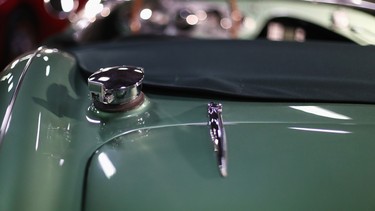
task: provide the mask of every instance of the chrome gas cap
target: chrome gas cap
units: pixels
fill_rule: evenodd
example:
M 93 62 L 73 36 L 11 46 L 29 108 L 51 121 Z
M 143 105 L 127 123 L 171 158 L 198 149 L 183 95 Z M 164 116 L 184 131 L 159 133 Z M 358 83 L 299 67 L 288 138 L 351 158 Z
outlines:
M 93 74 L 88 78 L 88 86 L 90 93 L 90 95 L 95 107 L 99 110 L 110 112 L 114 112 L 125 111 L 129 110 L 138 106 L 144 101 L 144 96 L 141 90 L 142 86 L 142 82 L 144 78 L 144 72 L 143 68 L 139 67 L 127 66 L 119 66 L 115 67 L 102 68 Z

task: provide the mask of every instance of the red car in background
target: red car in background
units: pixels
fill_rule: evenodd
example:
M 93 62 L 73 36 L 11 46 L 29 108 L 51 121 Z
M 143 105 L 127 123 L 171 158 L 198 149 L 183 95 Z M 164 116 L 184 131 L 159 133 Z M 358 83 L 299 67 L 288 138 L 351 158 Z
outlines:
M 13 59 L 17 56 L 36 47 L 44 40 L 48 37 L 63 30 L 69 24 L 69 14 L 82 8 L 87 0 L 0 0 L 0 67 L 0 71 Z

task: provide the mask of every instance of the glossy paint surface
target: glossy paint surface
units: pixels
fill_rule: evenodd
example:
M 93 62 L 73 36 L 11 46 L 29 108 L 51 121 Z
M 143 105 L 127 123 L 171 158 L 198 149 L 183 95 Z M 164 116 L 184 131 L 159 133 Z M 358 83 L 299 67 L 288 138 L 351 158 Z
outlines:
M 75 142 L 82 139 L 81 135 L 88 133 L 85 128 L 80 129 L 85 110 L 80 104 L 86 101 L 85 97 L 79 97 L 79 90 L 86 88 L 84 82 L 79 81 L 74 68 L 75 64 L 73 58 L 65 54 L 61 54 L 54 49 L 47 49 L 35 55 L 25 75 L 14 104 L 9 125 L 5 133 L 0 150 L 0 196 L 0 210 L 70 210 L 79 209 L 81 196 L 79 184 L 83 178 L 83 174 L 79 169 L 84 168 L 85 164 L 76 161 L 78 156 L 91 155 L 80 150 L 89 142 Z M 96 140 L 90 136 L 85 140 Z M 75 152 L 70 151 L 73 147 Z
M 22 58 L 17 59 L 7 66 L 6 71 L 2 72 L 0 79 L 0 94 L 1 98 L 2 106 L 0 106 L 0 115 L 2 118 L 0 125 L 0 142 L 1 144 L 2 135 L 6 128 L 8 124 L 8 120 L 9 120 L 12 108 L 12 104 L 13 104 L 15 99 L 17 86 L 23 78 L 22 75 L 27 65 L 31 62 L 32 54 L 27 55 L 20 57 Z
M 103 113 L 93 108 L 88 96 L 87 81 L 78 71 L 75 60 L 67 54 L 51 49 L 43 49 L 35 57 L 25 75 L 16 99 L 8 128 L 5 132 L 0 149 L 0 210 L 122 210 L 126 209 L 193 210 L 227 209 L 304 210 L 366 210 L 375 206 L 374 176 L 375 146 L 372 134 L 375 128 L 375 105 L 264 103 L 215 100 L 223 104 L 223 117 L 228 143 L 228 178 L 222 178 L 218 170 L 207 124 L 207 103 L 213 99 L 178 97 L 145 93 L 147 98 L 144 104 L 135 110 L 123 113 Z M 1 103 L 2 112 L 7 105 Z M 15 70 L 23 69 L 15 65 Z
M 298 105 L 291 107 L 289 105 L 223 102 L 223 115 L 228 143 L 228 177 L 222 178 L 219 173 L 208 130 L 204 120 L 199 118 L 174 124 L 162 124 L 131 131 L 113 139 L 98 150 L 92 159 L 88 174 L 85 210 L 102 210 L 106 208 L 113 210 L 231 210 L 367 210 L 375 206 L 374 202 L 375 192 L 370 187 L 374 187 L 375 183 L 372 179 L 375 175 L 373 167 L 375 144 L 372 138 L 372 132 L 374 125 L 370 122 L 355 123 L 354 119 L 364 119 L 362 115 L 352 111 L 349 105 L 339 106 L 317 105 L 313 107 Z M 191 104 L 193 109 L 185 113 L 182 119 L 199 114 L 204 117 L 204 107 Z M 357 111 L 374 113 L 372 106 L 359 106 Z M 158 100 L 159 105 L 173 104 L 168 109 L 178 105 L 169 99 L 163 102 Z M 308 113 L 304 111 L 319 111 L 326 117 Z

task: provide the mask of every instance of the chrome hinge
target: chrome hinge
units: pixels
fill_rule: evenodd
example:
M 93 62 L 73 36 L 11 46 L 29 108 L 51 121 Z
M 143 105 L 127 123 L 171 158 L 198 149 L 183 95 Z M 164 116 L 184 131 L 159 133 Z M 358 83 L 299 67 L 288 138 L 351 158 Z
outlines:
M 210 133 L 211 139 L 214 145 L 214 150 L 216 154 L 218 166 L 221 176 L 226 177 L 228 173 L 227 172 L 227 142 L 223 123 L 222 114 L 222 105 L 220 104 L 214 103 L 212 102 L 208 104 L 208 116 L 209 120 L 208 122 L 210 129 Z

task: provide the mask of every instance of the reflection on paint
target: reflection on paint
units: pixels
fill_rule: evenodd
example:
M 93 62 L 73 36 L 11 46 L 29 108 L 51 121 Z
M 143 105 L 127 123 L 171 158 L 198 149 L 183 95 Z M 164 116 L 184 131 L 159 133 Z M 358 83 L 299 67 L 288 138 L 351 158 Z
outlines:
M 14 61 L 11 65 L 10 69 L 12 69 L 18 64 L 20 60 L 18 59 Z
M 60 159 L 59 162 L 59 166 L 63 166 L 63 165 L 65 161 L 64 159 Z
M 86 119 L 91 123 L 98 124 L 102 122 L 99 120 L 91 119 L 90 117 L 86 116 Z
M 35 145 L 35 151 L 37 151 L 39 146 L 40 132 L 41 116 L 41 112 L 39 112 L 38 120 L 37 129 L 37 133 Z
M 45 72 L 46 76 L 49 76 L 50 72 L 50 65 L 47 65 L 46 70 L 46 74 Z
M 8 92 L 9 92 L 13 89 L 14 85 L 13 80 L 12 82 L 13 78 L 13 75 L 10 73 L 2 77 L 0 81 L 6 81 L 7 79 L 8 87 Z
M 340 114 L 337 113 L 317 106 L 290 106 L 290 108 L 291 108 L 319 116 L 335 119 L 346 120 L 351 120 L 351 118 L 347 116 Z
M 10 92 L 12 89 L 14 85 L 13 86 L 13 82 L 9 84 L 8 88 L 8 92 Z
M 9 79 L 11 77 L 11 73 L 7 73 L 9 74 L 3 76 L 0 81 L 4 81 Z
M 353 132 L 341 130 L 322 129 L 314 128 L 310 128 L 294 127 L 289 127 L 289 129 L 305 131 L 316 132 L 328 133 L 343 134 L 349 134 Z
M 116 173 L 116 169 L 111 161 L 106 154 L 106 153 L 103 152 L 99 154 L 98 158 L 100 166 L 102 169 L 107 178 L 109 179 Z
M 108 77 L 101 77 L 97 80 L 104 82 L 108 81 L 111 79 Z

